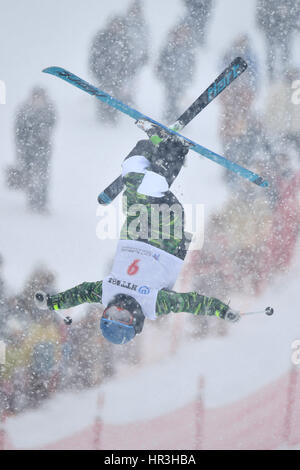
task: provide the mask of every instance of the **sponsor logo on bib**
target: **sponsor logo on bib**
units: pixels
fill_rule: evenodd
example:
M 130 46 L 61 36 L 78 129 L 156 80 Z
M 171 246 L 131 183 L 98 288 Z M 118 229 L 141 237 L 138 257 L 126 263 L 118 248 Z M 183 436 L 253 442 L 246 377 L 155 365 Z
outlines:
M 138 291 L 141 295 L 142 294 L 146 295 L 150 293 L 150 288 L 147 286 L 142 286 L 140 287 L 139 287 Z

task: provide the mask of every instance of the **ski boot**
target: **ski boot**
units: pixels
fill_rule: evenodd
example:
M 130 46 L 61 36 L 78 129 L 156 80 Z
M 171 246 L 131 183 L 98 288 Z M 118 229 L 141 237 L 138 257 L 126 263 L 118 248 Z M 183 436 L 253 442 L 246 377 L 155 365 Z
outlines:
M 159 145 L 162 141 L 172 140 L 180 142 L 184 147 L 190 147 L 189 143 L 184 140 L 181 136 L 169 133 L 164 129 L 148 120 L 144 119 L 140 119 L 135 122 L 136 125 L 147 134 L 151 142 L 155 145 Z M 176 132 L 181 130 L 182 126 L 179 121 L 177 121 L 168 128 Z

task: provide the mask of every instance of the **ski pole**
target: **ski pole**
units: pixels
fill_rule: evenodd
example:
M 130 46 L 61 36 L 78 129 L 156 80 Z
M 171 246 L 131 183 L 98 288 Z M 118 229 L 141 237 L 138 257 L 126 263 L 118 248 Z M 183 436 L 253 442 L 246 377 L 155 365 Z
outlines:
M 243 315 L 247 315 L 260 314 L 265 314 L 269 316 L 273 315 L 274 311 L 275 310 L 271 307 L 266 307 L 264 310 L 251 312 L 247 312 L 243 313 Z
M 71 325 L 73 320 L 72 319 L 70 316 L 64 316 L 56 311 L 55 312 L 56 314 L 60 320 L 64 320 L 62 321 L 67 325 Z

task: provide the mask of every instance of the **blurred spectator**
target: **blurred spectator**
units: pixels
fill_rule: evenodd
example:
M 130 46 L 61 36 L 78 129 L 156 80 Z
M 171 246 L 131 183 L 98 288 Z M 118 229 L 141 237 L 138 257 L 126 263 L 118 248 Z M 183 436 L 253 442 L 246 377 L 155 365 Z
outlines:
M 251 44 L 251 38 L 246 34 L 240 34 L 234 41 L 222 57 L 222 69 L 229 65 L 238 55 L 246 61 L 248 66 L 246 71 L 235 81 L 220 95 L 220 99 L 227 101 L 234 96 L 234 100 L 239 100 L 240 96 L 239 95 L 241 90 L 248 89 L 248 94 L 251 102 L 254 100 L 259 89 L 260 81 L 259 65 L 257 55 Z
M 3 368 L 1 376 L 1 387 L 5 404 L 5 412 L 9 411 L 15 413 L 23 410 L 28 403 L 28 396 L 26 392 L 26 380 L 28 360 L 28 356 L 26 348 L 26 344 L 27 326 L 26 322 L 12 316 L 7 319 L 4 330 L 6 349 L 6 362 Z
M 105 28 L 99 31 L 93 41 L 89 57 L 89 68 L 96 80 L 99 87 L 116 98 L 121 100 L 130 105 L 134 103 L 133 93 L 134 89 L 134 81 L 140 71 L 146 63 L 148 59 L 148 31 L 143 13 L 142 4 L 141 0 L 134 0 L 130 5 L 128 10 L 124 16 L 116 16 L 110 19 Z M 108 122 L 115 123 L 118 116 L 118 112 L 109 106 L 99 102 L 97 110 L 99 119 Z
M 87 313 L 83 319 L 72 324 L 72 327 L 67 330 L 67 343 L 69 351 L 69 358 L 68 363 L 69 369 L 69 386 L 76 389 L 90 387 L 100 383 L 106 377 L 110 377 L 114 372 L 114 359 L 112 353 L 112 345 L 103 340 L 99 332 L 99 319 L 102 313 L 102 307 L 92 305 L 88 307 Z
M 180 107 L 180 103 L 188 86 L 189 88 L 195 72 L 196 65 L 195 60 L 195 51 L 191 37 L 191 28 L 187 23 L 181 22 L 170 31 L 166 39 L 166 42 L 161 51 L 156 66 L 156 75 L 163 85 L 165 94 L 164 119 L 170 124 L 175 121 L 184 110 Z
M 55 292 L 55 277 L 54 273 L 45 267 L 42 266 L 35 269 L 34 270 L 25 283 L 24 287 L 20 295 L 17 297 L 19 306 L 22 306 L 23 309 L 30 313 L 31 316 L 34 320 L 35 316 L 40 316 L 40 310 L 36 308 L 33 300 L 35 292 L 41 290 L 45 290 L 50 293 Z
M 15 125 L 16 159 L 16 168 L 8 168 L 8 184 L 10 188 L 23 190 L 26 194 L 29 206 L 32 211 L 42 212 L 46 212 L 48 199 L 49 168 L 51 153 L 51 139 L 53 128 L 55 124 L 55 113 L 53 105 L 49 99 L 45 90 L 39 87 L 35 87 L 32 91 L 28 99 L 20 108 L 17 114 Z
M 2 276 L 2 272 L 3 260 L 1 253 L 0 256 L 0 333 L 2 330 L 4 320 L 5 302 L 5 286 L 4 281 Z M 0 335 L 0 339 L 1 341 L 1 337 Z
M 93 305 L 88 308 L 86 318 L 87 326 L 90 330 L 91 344 L 91 362 L 94 369 L 93 376 L 93 382 L 97 383 L 106 378 L 113 376 L 115 372 L 115 360 L 113 352 L 113 345 L 103 339 L 102 335 L 99 335 L 99 320 L 103 312 L 103 306 Z
M 273 80 L 275 76 L 279 76 L 285 72 L 291 65 L 291 56 L 292 36 L 294 32 L 299 31 L 300 27 L 300 0 L 257 0 L 256 11 L 256 19 L 258 26 L 262 31 L 265 37 L 266 42 L 267 60 L 267 67 L 270 79 Z
M 0 386 L 5 395 L 8 408 L 10 412 L 19 412 L 27 406 L 35 406 L 42 399 L 47 397 L 53 391 L 57 372 L 61 346 L 60 345 L 61 337 L 56 320 L 52 313 L 46 312 L 41 312 L 34 307 L 33 296 L 37 289 L 48 289 L 53 290 L 54 277 L 52 273 L 43 268 L 35 270 L 26 283 L 23 290 L 20 294 L 8 299 L 6 303 L 6 312 L 3 329 L 4 340 L 7 345 L 6 362 L 2 375 L 2 382 Z
M 130 50 L 129 59 L 129 75 L 133 77 L 136 75 L 136 71 L 141 69 L 147 62 L 149 58 L 148 50 L 149 48 L 149 39 L 148 41 L 149 33 L 148 28 L 144 16 L 142 2 L 141 0 L 133 0 L 129 7 L 128 11 L 125 16 L 125 23 L 129 40 L 129 46 Z
M 8 309 L 11 316 L 25 320 L 28 324 L 30 324 L 40 317 L 40 310 L 36 308 L 33 300 L 35 291 L 47 289 L 51 292 L 54 292 L 55 286 L 55 277 L 53 273 L 45 268 L 41 267 L 34 270 L 26 282 L 22 291 L 18 294 L 8 299 Z
M 1 306 L 2 301 L 4 297 L 4 282 L 2 277 L 2 273 L 3 259 L 2 255 L 0 253 L 0 306 Z
M 239 197 L 233 196 L 228 200 L 224 207 L 212 216 L 207 227 L 205 244 L 195 266 L 196 277 L 194 282 L 197 290 L 208 292 L 213 296 L 217 296 L 227 301 L 234 295 L 254 295 L 257 291 L 261 278 L 264 253 L 271 235 L 273 220 L 272 210 L 263 193 L 253 195 L 251 201 L 248 196 L 243 198 L 241 193 Z
M 29 328 L 27 342 L 27 347 L 29 359 L 28 372 L 28 392 L 30 399 L 30 405 L 36 406 L 44 399 L 49 397 L 56 389 L 57 383 L 59 379 L 61 352 L 61 338 L 60 329 L 57 321 L 52 313 L 46 311 L 34 316 L 34 321 Z
M 288 152 L 279 154 L 273 156 L 273 174 L 272 185 L 273 189 L 272 194 L 274 198 L 272 202 L 273 208 L 272 226 L 268 240 L 267 251 L 266 249 L 261 263 L 262 269 L 262 281 L 261 290 L 265 285 L 267 279 L 272 280 L 278 273 L 287 271 L 291 263 L 300 231 L 300 207 L 299 203 L 300 187 L 300 173 L 298 156 L 293 158 L 293 154 L 292 150 L 287 148 Z
M 299 204 L 300 182 L 300 172 L 298 156 L 290 147 L 286 154 L 272 154 L 270 170 L 270 195 L 259 188 L 249 196 L 248 191 L 238 193 L 238 196 L 232 196 L 224 207 L 217 213 L 212 215 L 208 224 L 205 242 L 201 255 L 195 257 L 192 265 L 194 288 L 199 291 L 204 291 L 223 299 L 229 298 L 233 295 L 260 295 L 273 279 L 279 274 L 287 271 L 292 261 L 300 231 L 300 208 Z M 261 174 L 265 165 L 263 159 L 254 170 Z
M 300 69 L 288 69 L 279 79 L 274 81 L 268 88 L 267 98 L 264 116 L 264 120 L 269 137 L 273 143 L 273 147 L 279 151 L 284 148 L 293 145 L 297 148 L 299 157 L 300 155 L 300 105 L 295 104 L 292 99 L 293 91 L 294 91 L 292 87 L 293 82 L 300 79 Z
M 183 0 L 186 8 L 186 21 L 190 27 L 192 39 L 195 46 L 203 46 L 205 43 L 207 32 L 207 27 L 208 21 L 211 15 L 213 4 L 213 0 Z
M 20 293 L 7 299 L 5 303 L 5 314 L 1 318 L 1 334 L 0 339 L 6 342 L 6 364 L 0 368 L 0 416 L 4 413 L 17 413 L 29 407 L 37 407 L 44 400 L 48 398 L 57 390 L 74 389 L 81 389 L 97 385 L 105 378 L 114 374 L 114 358 L 112 345 L 104 340 L 99 331 L 99 319 L 102 313 L 102 307 L 97 305 L 90 305 L 83 319 L 73 323 L 70 328 L 65 325 L 55 312 L 38 310 L 33 303 L 34 293 L 38 290 L 54 291 L 55 275 L 46 268 L 38 268 L 33 271 Z
M 230 291 L 237 294 L 252 295 L 257 292 L 258 286 L 261 281 L 261 263 L 262 255 L 267 245 L 271 232 L 273 214 L 270 206 L 262 193 L 253 196 L 250 202 L 248 197 L 244 199 L 240 197 L 234 201 L 229 201 L 227 206 L 222 214 L 223 230 L 225 230 L 228 243 L 227 250 L 228 261 L 231 265 Z
M 248 110 L 242 111 L 236 114 L 235 119 L 228 108 L 222 113 L 222 122 L 220 130 L 221 141 L 223 145 L 224 153 L 229 159 L 241 165 L 254 170 L 255 165 L 257 160 L 265 157 L 267 163 L 268 159 L 269 144 L 265 134 L 264 128 L 261 120 L 254 110 L 250 108 Z M 244 181 L 241 180 L 240 176 L 226 169 L 224 178 L 230 189 L 236 192 L 237 190 L 248 191 L 248 194 L 253 193 L 254 188 Z
M 255 163 L 256 159 L 261 158 L 261 153 L 266 154 L 269 150 L 269 146 L 262 123 L 255 109 L 255 102 L 259 85 L 258 76 L 258 69 L 256 56 L 250 45 L 250 40 L 247 35 L 243 35 L 237 38 L 229 52 L 225 54 L 222 61 L 223 67 L 229 64 L 235 57 L 240 56 L 245 59 L 248 65 L 247 70 L 220 95 L 221 110 L 220 129 L 220 136 L 223 147 L 223 151 L 226 156 L 237 163 L 248 168 Z M 229 186 L 236 191 L 237 185 L 246 186 L 239 176 L 229 171 L 225 171 L 225 180 Z
M 26 283 L 23 290 L 18 298 L 19 306 L 30 315 L 31 320 L 27 335 L 28 373 L 28 387 L 31 405 L 35 406 L 43 399 L 48 397 L 55 388 L 59 369 L 59 363 L 61 355 L 61 334 L 57 318 L 53 312 L 41 311 L 36 308 L 33 301 L 34 293 L 39 290 L 49 289 L 53 293 L 55 279 L 54 274 L 50 271 L 44 268 L 38 268 L 32 274 Z

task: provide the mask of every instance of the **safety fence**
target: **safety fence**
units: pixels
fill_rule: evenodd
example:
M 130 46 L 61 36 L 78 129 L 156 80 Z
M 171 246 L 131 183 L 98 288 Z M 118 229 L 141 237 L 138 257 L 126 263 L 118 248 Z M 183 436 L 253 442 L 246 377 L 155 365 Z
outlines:
M 42 449 L 92 449 L 119 450 L 126 449 L 177 450 L 210 449 L 275 449 L 281 446 L 292 446 L 300 443 L 300 369 L 293 367 L 288 373 L 254 393 L 236 402 L 217 408 L 206 408 L 202 398 L 204 394 L 204 383 L 202 378 L 199 382 L 199 394 L 195 401 L 173 412 L 145 421 L 141 421 L 119 425 L 115 425 L 103 422 L 101 418 L 101 410 L 103 403 L 101 393 L 100 397 L 97 415 L 93 424 L 79 432 L 47 445 Z M 0 449 L 12 449 L 13 445 L 5 432 L 5 423 L 2 422 L 0 433 Z

